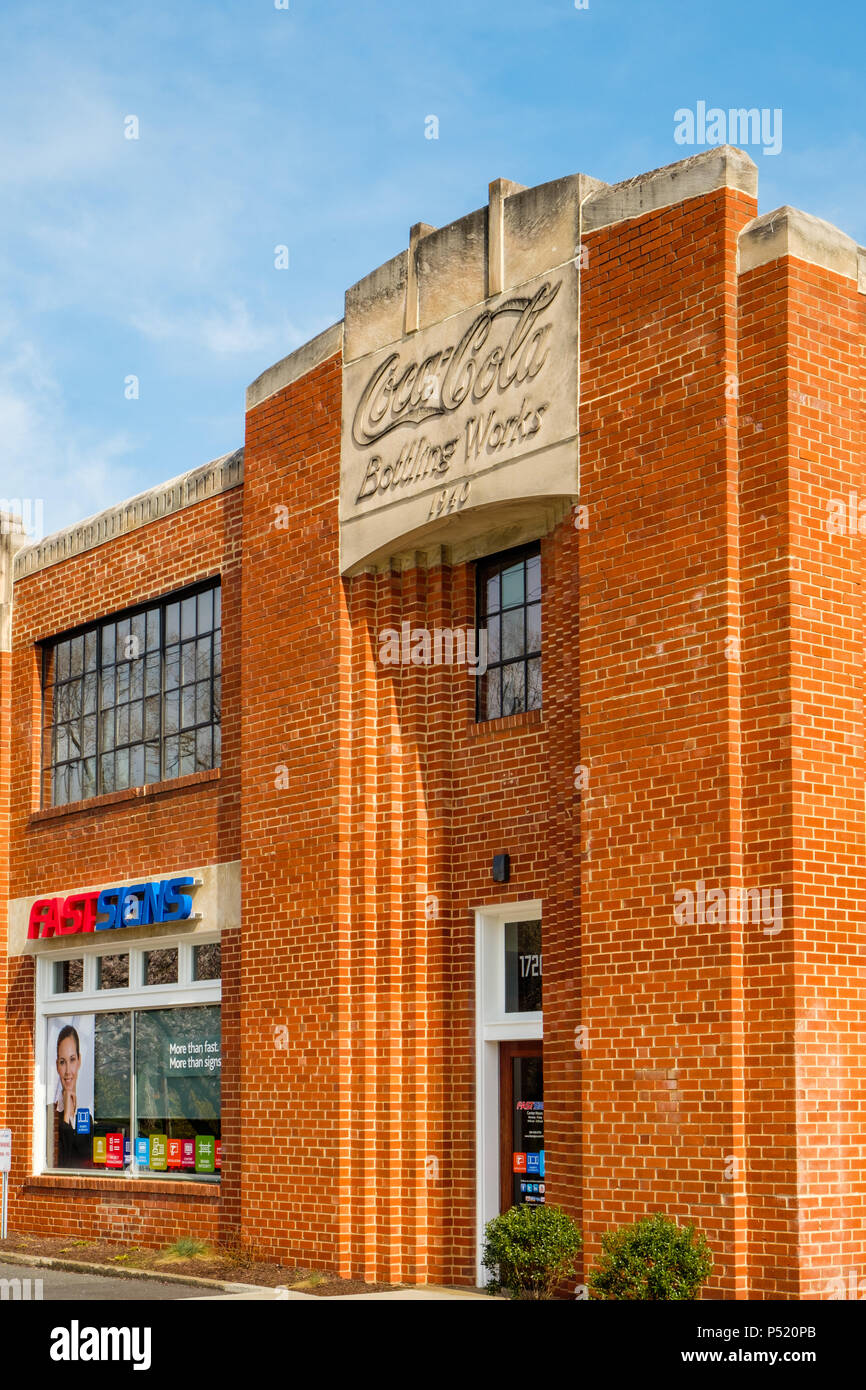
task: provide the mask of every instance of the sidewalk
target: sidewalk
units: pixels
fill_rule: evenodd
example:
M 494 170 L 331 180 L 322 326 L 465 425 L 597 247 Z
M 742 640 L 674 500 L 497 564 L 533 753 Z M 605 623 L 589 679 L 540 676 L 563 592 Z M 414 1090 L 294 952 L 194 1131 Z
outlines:
M 281 1286 L 276 1287 L 232 1281 L 213 1280 L 188 1274 L 177 1274 L 162 1270 L 156 1271 L 47 1256 L 32 1255 L 4 1250 L 0 1259 L 4 1265 L 22 1266 L 30 1270 L 39 1269 L 52 1270 L 115 1281 L 137 1281 L 178 1286 L 178 1297 L 192 1286 L 208 1291 L 184 1301 L 310 1301 L 317 1302 L 340 1301 L 445 1301 L 471 1299 L 489 1302 L 495 1301 L 481 1291 L 437 1286 L 424 1286 L 377 1290 L 365 1293 L 323 1295 L 309 1293 Z

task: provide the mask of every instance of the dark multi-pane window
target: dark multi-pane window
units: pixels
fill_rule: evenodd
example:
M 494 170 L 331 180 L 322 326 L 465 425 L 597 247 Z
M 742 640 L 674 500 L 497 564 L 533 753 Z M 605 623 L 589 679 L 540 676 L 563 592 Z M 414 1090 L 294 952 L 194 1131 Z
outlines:
M 53 640 L 43 646 L 43 797 L 56 805 L 174 778 L 220 765 L 221 619 L 219 582 L 209 583 Z
M 541 673 L 541 589 L 540 546 L 536 544 L 489 558 L 477 564 L 477 623 L 479 644 L 486 633 L 487 669 L 476 681 L 476 718 L 481 722 L 540 707 L 542 694 Z M 483 645 L 476 649 L 483 656 Z

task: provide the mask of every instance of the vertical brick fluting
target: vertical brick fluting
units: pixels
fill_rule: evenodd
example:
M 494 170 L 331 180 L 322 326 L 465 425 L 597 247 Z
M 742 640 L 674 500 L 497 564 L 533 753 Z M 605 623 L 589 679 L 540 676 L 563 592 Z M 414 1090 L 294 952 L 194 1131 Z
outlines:
M 738 638 L 736 518 L 736 418 L 726 399 L 727 380 L 736 368 L 736 241 L 739 228 L 754 215 L 754 201 L 727 188 L 591 233 L 582 285 L 581 503 L 588 508 L 588 530 L 580 532 L 580 745 L 589 781 L 581 800 L 581 1022 L 587 1030 L 582 1058 L 583 1210 L 587 1264 L 594 1262 L 603 1230 L 659 1210 L 703 1228 L 716 1256 L 710 1296 L 743 1296 L 745 1273 L 742 1184 L 733 1176 L 742 1160 L 742 927 L 708 921 L 699 904 L 700 884 L 729 893 L 740 884 L 738 660 L 729 640 Z M 692 921 L 675 920 L 676 891 L 692 893 Z
M 245 457 L 242 643 L 245 689 L 242 710 L 241 842 L 243 899 L 241 1033 L 242 1229 L 246 1237 L 268 1256 L 335 1269 L 340 1237 L 340 1062 L 346 1018 L 345 917 L 348 907 L 341 843 L 348 827 L 343 758 L 349 719 L 339 671 L 348 638 L 338 559 L 337 500 L 339 481 L 340 363 L 334 358 L 248 412 Z
M 866 302 L 853 280 L 787 255 L 749 271 L 741 280 L 740 444 L 744 565 L 744 821 L 752 880 L 783 890 L 783 930 L 752 934 L 746 965 L 748 1217 L 752 1298 L 849 1298 L 852 1283 L 865 1277 L 862 1113 L 864 1096 L 862 932 L 864 907 L 863 567 L 859 504 L 864 494 L 864 422 L 862 392 L 862 349 Z

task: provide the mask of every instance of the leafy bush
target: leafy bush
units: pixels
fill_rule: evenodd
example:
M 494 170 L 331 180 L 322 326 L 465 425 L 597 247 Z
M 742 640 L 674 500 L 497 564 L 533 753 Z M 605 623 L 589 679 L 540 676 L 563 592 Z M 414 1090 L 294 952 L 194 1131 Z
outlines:
M 486 1288 L 491 1295 L 504 1291 L 513 1299 L 551 1299 L 557 1284 L 574 1274 L 577 1256 L 582 1246 L 581 1233 L 575 1222 L 558 1207 L 525 1204 L 512 1207 L 486 1224 L 482 1266 L 494 1276 Z
M 598 1266 L 588 1277 L 590 1298 L 600 1300 L 695 1300 L 702 1284 L 712 1272 L 713 1260 L 704 1236 L 691 1225 L 679 1226 L 671 1219 L 660 1213 L 610 1231 L 602 1236 L 602 1254 Z

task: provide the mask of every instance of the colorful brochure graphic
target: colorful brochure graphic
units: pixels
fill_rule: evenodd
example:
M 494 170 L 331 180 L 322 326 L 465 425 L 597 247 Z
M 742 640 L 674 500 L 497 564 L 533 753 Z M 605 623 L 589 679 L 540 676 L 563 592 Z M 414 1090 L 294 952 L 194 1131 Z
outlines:
M 164 1171 L 167 1166 L 167 1137 L 163 1134 L 152 1134 L 149 1141 L 150 1145 L 150 1168 L 155 1171 Z
M 107 1149 L 105 1162 L 107 1167 L 116 1168 L 122 1168 L 124 1159 L 124 1137 L 122 1133 L 109 1133 L 106 1137 Z
M 195 1142 L 195 1168 L 197 1172 L 215 1172 L 215 1140 L 210 1136 L 197 1136 Z

